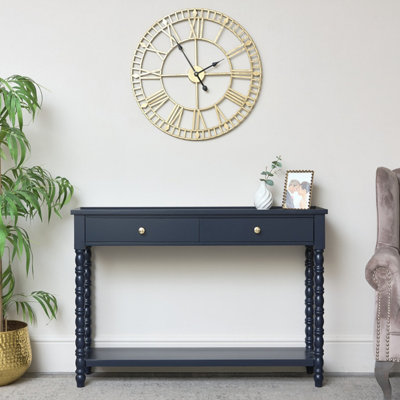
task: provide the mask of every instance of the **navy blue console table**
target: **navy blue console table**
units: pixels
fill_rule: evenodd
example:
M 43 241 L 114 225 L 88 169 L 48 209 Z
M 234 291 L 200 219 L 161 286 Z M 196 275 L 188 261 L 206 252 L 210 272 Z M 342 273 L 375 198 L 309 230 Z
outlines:
M 252 207 L 213 207 L 91 208 L 72 209 L 74 217 L 74 234 L 76 286 L 76 381 L 78 387 L 84 387 L 86 375 L 91 373 L 91 367 L 100 366 L 283 366 L 305 366 L 308 373 L 314 373 L 315 386 L 321 387 L 323 382 L 323 349 L 324 299 L 323 254 L 325 246 L 325 219 L 326 209 L 315 207 L 308 210 L 288 210 L 277 207 L 262 212 Z M 287 348 L 104 348 L 91 347 L 91 247 L 96 246 L 200 246 L 254 245 L 300 245 L 305 247 L 305 347 Z

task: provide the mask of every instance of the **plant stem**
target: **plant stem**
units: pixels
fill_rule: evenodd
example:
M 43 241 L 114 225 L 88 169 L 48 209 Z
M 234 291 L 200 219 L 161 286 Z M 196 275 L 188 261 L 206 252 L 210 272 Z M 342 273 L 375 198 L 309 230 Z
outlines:
M 3 310 L 2 291 L 2 259 L 0 256 L 0 332 L 3 332 L 4 327 L 3 324 Z M 2 193 L 2 182 L 1 163 L 1 157 L 0 159 L 0 196 Z
M 0 258 L 0 280 L 1 278 L 0 285 L 0 332 L 3 332 L 3 309 L 2 292 L 2 258 Z

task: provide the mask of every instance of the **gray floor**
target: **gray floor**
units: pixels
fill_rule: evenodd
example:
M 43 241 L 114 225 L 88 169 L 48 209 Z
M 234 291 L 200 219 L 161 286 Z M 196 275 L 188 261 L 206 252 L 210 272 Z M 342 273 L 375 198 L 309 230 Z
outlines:
M 381 392 L 373 376 L 326 376 L 324 388 L 315 388 L 311 377 L 307 376 L 178 376 L 120 376 L 99 374 L 94 374 L 88 377 L 85 388 L 76 388 L 73 374 L 41 374 L 39 375 L 27 375 L 11 385 L 0 387 L 0 400 L 7 400 L 81 400 L 85 399 L 98 400 L 137 400 L 226 400 L 276 400 L 303 400 L 354 400 L 372 400 L 383 399 Z M 393 400 L 400 400 L 400 377 L 391 378 L 393 389 Z

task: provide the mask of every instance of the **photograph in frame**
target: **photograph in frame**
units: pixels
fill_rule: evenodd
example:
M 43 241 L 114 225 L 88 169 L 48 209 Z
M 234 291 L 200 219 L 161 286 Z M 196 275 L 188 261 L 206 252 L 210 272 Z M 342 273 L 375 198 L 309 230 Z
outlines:
M 311 206 L 311 200 L 313 180 L 314 171 L 308 170 L 288 170 L 286 174 L 282 204 L 282 208 L 291 209 L 309 209 Z

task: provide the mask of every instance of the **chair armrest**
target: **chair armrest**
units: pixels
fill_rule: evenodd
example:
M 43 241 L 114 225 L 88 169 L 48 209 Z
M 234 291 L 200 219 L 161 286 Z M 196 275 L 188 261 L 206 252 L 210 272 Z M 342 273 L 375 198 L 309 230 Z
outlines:
M 377 246 L 399 248 L 400 214 L 399 200 L 400 196 L 399 189 L 399 182 L 396 173 L 385 167 L 378 167 L 376 171 L 376 194 L 377 216 Z
M 399 253 L 397 249 L 392 247 L 378 247 L 366 266 L 365 273 L 366 279 L 371 286 L 376 290 L 378 290 L 387 284 L 391 280 L 396 276 L 399 277 L 400 273 L 400 257 Z M 386 273 L 390 271 L 390 274 Z

